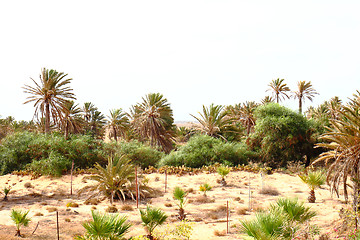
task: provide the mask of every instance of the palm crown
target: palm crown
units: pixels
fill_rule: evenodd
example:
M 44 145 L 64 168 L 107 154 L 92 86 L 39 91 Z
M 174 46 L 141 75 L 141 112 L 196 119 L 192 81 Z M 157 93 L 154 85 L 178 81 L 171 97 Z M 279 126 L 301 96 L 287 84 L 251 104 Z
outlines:
M 279 103 L 279 100 L 287 98 L 289 98 L 289 95 L 286 93 L 290 91 L 290 88 L 286 85 L 288 84 L 284 83 L 284 79 L 278 79 L 280 78 L 273 80 L 272 80 L 270 84 L 268 86 L 271 88 L 266 91 L 273 91 L 273 95 L 275 96 L 276 102 L 277 103 Z

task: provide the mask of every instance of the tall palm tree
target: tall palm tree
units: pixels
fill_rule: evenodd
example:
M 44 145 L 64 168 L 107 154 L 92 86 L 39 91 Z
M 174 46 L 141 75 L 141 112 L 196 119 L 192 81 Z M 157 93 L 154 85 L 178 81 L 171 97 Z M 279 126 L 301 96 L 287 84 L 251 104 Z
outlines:
M 339 97 L 336 96 L 332 98 L 327 102 L 327 107 L 329 112 L 330 118 L 334 119 L 338 119 L 339 117 L 339 113 L 342 109 L 343 105 L 342 104 L 341 98 L 340 100 Z
M 78 106 L 78 104 L 75 104 L 74 101 L 67 101 L 64 106 L 63 113 L 63 115 L 61 123 L 61 128 L 64 133 L 66 140 L 68 137 L 69 133 L 79 133 L 81 130 L 84 123 L 84 121 L 81 117 L 81 110 Z
M 93 103 L 89 102 L 85 102 L 83 107 L 82 108 L 83 115 L 84 119 L 87 123 L 89 123 L 91 119 L 92 113 L 93 112 L 97 109 Z
M 280 78 L 272 80 L 268 86 L 271 87 L 266 91 L 273 91 L 273 94 L 276 100 L 276 103 L 279 103 L 279 100 L 287 98 L 289 98 L 289 95 L 286 93 L 290 91 L 290 89 L 285 82 L 284 84 L 284 79 L 278 79 Z
M 164 152 L 169 152 L 173 149 L 174 133 L 175 126 L 174 125 L 173 112 L 166 98 L 164 98 L 162 94 L 158 93 L 151 93 L 143 97 L 141 102 L 132 107 L 131 112 L 132 122 L 131 122 L 137 133 L 141 136 L 142 140 L 148 140 L 151 146 L 157 146 L 161 148 Z
M 81 108 L 83 116 L 83 118 L 85 122 L 85 131 L 89 133 L 94 137 L 101 138 L 103 137 L 104 129 L 105 123 L 106 125 L 105 117 L 92 102 L 85 102 L 83 107 Z
M 348 186 L 347 182 L 349 178 L 352 182 L 353 196 L 353 203 L 356 213 L 358 210 L 360 187 L 360 114 L 359 110 L 360 106 L 360 102 L 359 98 L 360 94 L 357 90 L 357 94 L 351 100 L 351 104 L 344 106 L 342 110 L 339 113 L 339 119 L 331 119 L 330 122 L 331 125 L 327 132 L 320 137 L 326 141 L 316 145 L 330 150 L 326 152 L 322 153 L 314 163 L 325 161 L 325 163 L 331 162 L 330 166 L 327 173 L 327 181 L 331 186 L 333 191 L 334 191 L 338 194 L 340 184 L 342 184 L 344 191 L 345 200 L 348 201 Z
M 111 132 L 113 137 L 114 137 L 115 141 L 117 141 L 119 135 L 122 136 L 124 136 L 126 131 L 129 127 L 129 120 L 126 113 L 122 111 L 121 107 L 120 109 L 118 109 L 110 110 L 110 116 L 108 116 L 107 125 L 109 128 Z
M 45 132 L 48 133 L 50 132 L 50 125 L 51 119 L 57 124 L 62 117 L 62 112 L 65 105 L 67 101 L 72 99 L 76 99 L 69 85 L 72 79 L 67 77 L 67 75 L 62 72 L 58 72 L 52 69 L 50 70 L 43 68 L 40 77 L 40 83 L 38 83 L 33 79 L 31 78 L 35 85 L 33 88 L 33 86 L 25 85 L 24 88 L 24 92 L 32 95 L 26 98 L 28 99 L 25 103 L 34 102 L 35 112 L 36 117 L 40 111 L 41 117 L 45 117 Z
M 223 109 L 225 108 L 221 105 L 216 105 L 212 104 L 208 107 L 207 107 L 203 105 L 203 113 L 199 112 L 200 117 L 197 117 L 191 114 L 190 115 L 196 119 L 201 125 L 201 131 L 208 135 L 208 136 L 225 138 L 221 135 L 225 132 L 230 128 L 234 120 L 233 118 L 229 117 L 228 116 L 228 112 Z
M 293 97 L 298 99 L 299 103 L 299 112 L 302 113 L 302 105 L 304 101 L 307 97 L 311 102 L 313 98 L 316 94 L 318 94 L 312 86 L 311 81 L 307 82 L 303 81 L 299 81 L 297 85 L 298 85 L 298 90 L 293 92 Z
M 247 135 L 249 135 L 251 130 L 255 124 L 255 118 L 254 113 L 258 105 L 258 104 L 253 101 L 248 102 L 247 100 L 246 102 L 242 104 L 242 106 L 240 110 L 241 116 L 241 120 L 246 127 L 247 129 Z

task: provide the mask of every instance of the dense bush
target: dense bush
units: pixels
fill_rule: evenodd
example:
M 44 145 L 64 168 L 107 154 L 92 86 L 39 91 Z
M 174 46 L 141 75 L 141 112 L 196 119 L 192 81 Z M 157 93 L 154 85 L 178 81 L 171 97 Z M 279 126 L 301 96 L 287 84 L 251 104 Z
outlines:
M 263 161 L 272 167 L 286 166 L 287 162 L 301 160 L 306 155 L 310 159 L 313 153 L 314 139 L 312 135 L 314 132 L 313 122 L 308 120 L 302 115 L 278 104 L 272 103 L 257 108 L 255 112 L 256 119 L 256 123 L 253 134 L 250 137 L 248 142 L 252 148 L 254 150 L 259 152 Z
M 169 165 L 170 166 L 184 166 L 196 168 L 206 165 L 211 165 L 215 163 L 222 163 L 228 165 L 247 164 L 248 161 L 257 157 L 255 153 L 250 151 L 246 145 L 241 143 L 235 143 L 223 142 L 222 140 L 218 139 L 205 135 L 197 135 L 190 138 L 190 139 L 186 145 L 180 147 L 178 151 L 174 151 L 160 160 L 159 166 Z
M 56 133 L 50 134 L 33 133 L 24 131 L 9 135 L 2 140 L 2 144 L 0 146 L 0 173 L 1 175 L 9 173 L 15 170 L 22 170 L 28 167 L 32 170 L 42 174 L 58 175 L 70 169 L 72 160 L 75 164 L 75 167 L 81 168 L 92 167 L 96 161 L 104 165 L 106 162 L 106 154 L 104 150 L 104 143 L 89 136 L 85 135 L 73 135 L 68 141 L 61 135 Z
M 130 142 L 122 142 L 118 143 L 117 142 L 115 146 L 113 146 L 120 155 L 125 155 L 130 159 L 133 164 L 139 166 L 144 169 L 150 166 L 155 166 L 164 155 L 164 153 L 157 150 L 140 142 L 136 141 L 132 141 Z

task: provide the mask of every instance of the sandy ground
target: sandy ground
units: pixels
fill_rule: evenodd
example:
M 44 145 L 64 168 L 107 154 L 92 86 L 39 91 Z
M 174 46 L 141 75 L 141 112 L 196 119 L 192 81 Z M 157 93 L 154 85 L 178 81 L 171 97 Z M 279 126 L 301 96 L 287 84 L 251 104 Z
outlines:
M 188 196 L 188 202 L 185 208 L 186 216 L 193 224 L 193 233 L 191 239 L 243 239 L 238 230 L 239 220 L 252 218 L 256 209 L 265 208 L 279 197 L 296 197 L 300 200 L 306 202 L 308 195 L 308 187 L 296 176 L 279 173 L 265 176 L 263 180 L 258 173 L 238 172 L 232 172 L 226 177 L 228 186 L 222 187 L 217 182 L 218 174 L 211 174 L 187 175 L 179 177 L 175 175 L 168 175 L 168 191 L 161 196 L 141 201 L 139 207 L 144 209 L 149 204 L 163 209 L 169 217 L 167 221 L 169 225 L 175 224 L 177 211 L 176 203 L 172 196 L 172 190 L 177 186 L 192 191 Z M 81 223 L 91 218 L 91 209 L 103 212 L 110 205 L 107 199 L 96 205 L 89 205 L 83 204 L 88 194 L 76 195 L 70 195 L 70 176 L 65 176 L 58 178 L 41 177 L 32 181 L 29 176 L 4 175 L 0 177 L 0 188 L 12 185 L 12 191 L 7 202 L 0 201 L 0 239 L 20 239 L 13 236 L 16 229 L 10 217 L 11 208 L 17 208 L 30 210 L 29 216 L 32 220 L 29 226 L 21 229 L 24 239 L 57 239 L 56 230 L 56 209 L 59 214 L 60 239 L 72 239 L 75 235 L 85 233 Z M 327 186 L 316 190 L 317 199 L 315 204 L 305 203 L 318 213 L 313 222 L 320 227 L 322 233 L 330 231 L 333 227 L 333 221 L 339 219 L 339 209 L 345 206 L 341 198 L 332 197 L 329 190 Z M 115 204 L 119 210 L 124 203 L 133 207 L 132 211 L 118 210 L 122 214 L 126 214 L 133 225 L 127 237 L 145 234 L 141 221 L 139 212 L 134 201 L 128 201 L 123 203 L 118 200 Z M 155 173 L 146 175 L 149 180 L 149 185 L 154 187 L 164 192 L 164 175 Z M 75 193 L 83 187 L 95 183 L 84 179 L 85 175 L 77 175 L 72 182 Z M 211 202 L 203 203 L 196 201 L 204 194 L 199 191 L 199 186 L 206 182 L 213 187 L 207 194 Z M 273 196 L 258 193 L 263 186 L 270 186 L 279 191 L 280 196 Z M 226 235 L 226 206 L 228 201 L 231 210 L 229 227 L 230 233 Z M 252 195 L 252 211 L 249 211 L 249 178 L 251 183 L 250 188 Z M 79 207 L 69 208 L 65 205 L 69 202 L 79 203 Z M 215 236 L 222 232 L 226 236 Z M 38 223 L 38 227 L 33 235 L 32 233 Z

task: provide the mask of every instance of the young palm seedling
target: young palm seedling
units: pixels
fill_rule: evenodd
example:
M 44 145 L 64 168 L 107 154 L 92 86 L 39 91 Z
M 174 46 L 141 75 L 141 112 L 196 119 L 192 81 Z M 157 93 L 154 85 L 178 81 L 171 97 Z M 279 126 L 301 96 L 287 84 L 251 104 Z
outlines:
M 97 239 L 115 239 L 119 240 L 124 238 L 123 237 L 128 231 L 131 226 L 131 224 L 127 222 L 127 217 L 125 216 L 120 217 L 118 214 L 106 214 L 102 215 L 92 210 L 92 220 L 85 222 L 81 225 L 87 230 L 84 236 L 79 236 L 74 239 L 80 240 Z
M 7 187 L 4 187 L 3 193 L 4 195 L 3 201 L 8 201 L 8 194 L 10 193 L 11 187 L 11 186 Z
M 165 213 L 160 209 L 158 208 L 154 208 L 150 206 L 147 206 L 146 210 L 141 210 L 140 208 L 141 219 L 148 233 L 148 239 L 152 240 L 154 239 L 153 234 L 154 230 L 157 226 L 161 225 L 166 221 L 167 217 Z
M 309 203 L 315 203 L 316 199 L 315 194 L 315 190 L 325 183 L 326 179 L 326 177 L 324 171 L 320 170 L 316 170 L 318 171 L 309 171 L 305 174 L 300 174 L 299 176 L 303 182 L 307 184 L 309 186 L 310 190 L 310 194 L 308 198 Z
M 20 230 L 21 226 L 27 227 L 31 220 L 27 215 L 28 215 L 29 211 L 26 211 L 24 212 L 20 210 L 12 209 L 11 212 L 11 217 L 15 224 L 17 229 L 16 232 L 15 236 L 17 236 L 21 237 L 21 235 Z
M 199 190 L 203 192 L 205 197 L 206 197 L 206 192 L 211 190 L 213 188 L 207 183 L 203 183 L 205 184 L 200 185 L 200 189 Z
M 230 172 L 230 168 L 229 168 L 226 166 L 221 166 L 217 168 L 217 171 L 218 173 L 221 177 L 220 183 L 222 186 L 226 186 L 227 184 L 225 178 L 229 173 Z
M 184 190 L 179 187 L 175 187 L 174 192 L 173 190 L 173 195 L 174 199 L 178 200 L 177 206 L 179 207 L 179 220 L 183 221 L 186 217 L 185 213 L 184 208 L 185 205 L 187 200 L 186 198 L 187 194 Z

